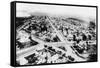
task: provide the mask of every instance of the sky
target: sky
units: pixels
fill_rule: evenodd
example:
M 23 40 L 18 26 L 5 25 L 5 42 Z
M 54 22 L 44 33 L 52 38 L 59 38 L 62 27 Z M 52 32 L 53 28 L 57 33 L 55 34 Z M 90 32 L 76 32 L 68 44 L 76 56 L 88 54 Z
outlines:
M 17 6 L 16 9 L 16 13 L 17 17 L 21 17 L 25 16 L 26 17 L 31 15 L 29 14 L 32 14 L 33 12 L 33 14 L 37 12 L 37 13 L 41 12 L 39 13 L 45 13 L 51 15 L 56 15 L 69 16 L 73 16 L 86 17 L 90 17 L 95 18 L 96 16 L 96 8 L 92 7 L 84 7 L 70 6 L 66 6 L 52 5 L 37 4 L 22 3 L 17 3 L 16 6 Z

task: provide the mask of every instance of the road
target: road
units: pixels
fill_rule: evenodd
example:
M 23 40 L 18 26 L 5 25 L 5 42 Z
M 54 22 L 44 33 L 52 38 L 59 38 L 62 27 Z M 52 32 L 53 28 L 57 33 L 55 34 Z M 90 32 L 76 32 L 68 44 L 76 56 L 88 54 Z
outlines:
M 82 57 L 80 57 L 80 54 L 74 48 L 72 49 L 71 47 L 74 47 L 72 46 L 72 43 L 70 43 L 65 39 L 65 37 L 62 35 L 63 34 L 58 31 L 57 29 L 54 27 L 53 22 L 51 19 L 47 16 L 48 17 L 48 20 L 53 28 L 54 30 L 57 33 L 57 36 L 58 36 L 62 42 L 65 42 L 64 45 L 61 45 L 61 46 L 64 46 L 66 49 L 68 51 L 66 53 L 67 56 L 69 55 L 75 58 L 76 61 L 80 61 L 81 60 L 81 61 L 86 61 L 87 59 L 84 59 Z M 59 44 L 57 44 L 59 46 Z M 55 46 L 55 45 L 54 45 Z M 74 50 L 73 50 L 74 49 Z M 82 55 L 81 55 L 82 56 Z

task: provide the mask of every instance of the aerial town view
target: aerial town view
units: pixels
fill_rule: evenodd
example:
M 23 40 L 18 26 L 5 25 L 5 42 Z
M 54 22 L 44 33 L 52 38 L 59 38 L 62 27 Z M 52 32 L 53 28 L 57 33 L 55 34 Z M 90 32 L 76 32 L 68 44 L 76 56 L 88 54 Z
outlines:
M 90 18 L 92 19 L 83 19 L 76 16 L 73 14 L 76 12 L 76 14 L 77 14 L 76 10 L 70 12 L 73 12 L 70 17 L 70 13 L 67 17 L 67 15 L 64 16 L 66 9 L 64 12 L 60 12 L 61 10 L 58 11 L 61 13 L 63 13 L 62 16 L 58 14 L 55 13 L 57 12 L 53 12 L 56 16 L 48 12 L 54 11 L 55 10 L 52 10 L 50 11 L 49 7 L 47 12 L 49 13 L 44 12 L 37 10 L 37 13 L 35 9 L 30 8 L 29 10 L 30 5 L 25 5 L 24 6 L 24 10 L 17 8 L 18 10 L 16 20 L 16 61 L 17 65 L 31 65 L 48 64 L 63 63 L 88 62 L 93 61 L 91 62 L 97 61 L 97 45 L 96 40 L 97 42 L 96 25 L 96 19 Z M 95 13 L 87 13 L 90 14 L 96 15 Z M 35 12 L 32 13 L 32 10 L 35 10 Z M 27 11 L 30 11 L 30 13 L 29 15 Z M 57 11 L 59 9 L 54 9 Z M 37 6 L 33 6 L 31 7 L 36 7 Z M 36 8 L 36 9 L 40 9 L 38 8 L 40 7 Z M 20 4 L 19 6 L 16 7 L 20 7 Z M 70 11 L 69 9 L 67 10 Z M 42 6 L 44 7 L 46 6 Z M 56 8 L 58 8 L 57 6 Z M 43 9 L 45 8 L 41 8 Z M 79 15 L 81 15 L 80 13 Z

